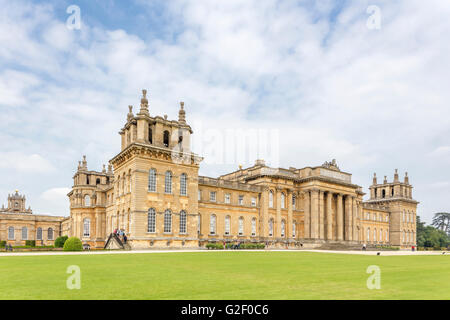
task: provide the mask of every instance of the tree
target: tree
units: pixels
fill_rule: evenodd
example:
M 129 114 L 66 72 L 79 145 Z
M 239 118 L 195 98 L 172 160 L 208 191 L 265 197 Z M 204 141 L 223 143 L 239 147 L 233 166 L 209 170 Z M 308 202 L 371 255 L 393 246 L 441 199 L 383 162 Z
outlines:
M 442 230 L 438 229 L 433 226 L 425 226 L 425 223 L 421 221 L 419 216 L 417 216 L 416 223 L 417 241 L 417 245 L 420 247 L 439 248 L 446 247 L 450 245 L 450 237 Z
M 438 229 L 443 231 L 448 235 L 450 236 L 450 213 L 442 212 L 438 212 L 440 213 L 435 213 L 434 217 L 432 221 L 432 225 Z
M 63 249 L 65 251 L 80 251 L 83 249 L 81 240 L 79 238 L 75 237 L 70 237 L 65 241 Z

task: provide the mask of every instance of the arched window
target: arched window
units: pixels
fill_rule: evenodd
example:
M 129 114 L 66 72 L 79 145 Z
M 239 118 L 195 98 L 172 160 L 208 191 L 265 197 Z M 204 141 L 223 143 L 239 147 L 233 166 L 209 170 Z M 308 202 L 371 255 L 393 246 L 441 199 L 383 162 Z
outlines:
M 281 223 L 281 237 L 285 237 L 285 220 L 282 220 Z
M 387 230 L 385 233 L 385 241 L 388 242 L 389 242 L 389 234 Z
M 22 227 L 22 240 L 28 240 L 28 231 L 27 227 Z
M 89 195 L 85 195 L 84 199 L 85 205 L 85 206 L 89 206 L 91 205 L 91 201 L 89 200 L 91 200 Z
M 252 236 L 256 236 L 256 218 L 252 218 L 251 223 L 251 232 Z
M 292 230 L 292 237 L 295 238 L 296 236 L 296 221 L 293 221 Z
M 382 242 L 383 242 L 383 232 L 382 231 L 384 230 L 380 229 L 379 237 L 379 241 Z
M 40 227 L 38 228 L 37 229 L 36 240 L 42 240 L 42 228 Z
M 165 147 L 169 147 L 169 131 L 165 130 L 167 131 L 164 131 L 163 136 L 163 143 Z
M 284 209 L 285 207 L 285 194 L 283 193 L 281 193 L 281 208 Z
M 386 190 L 384 188 L 382 191 L 382 198 L 385 198 L 386 194 Z
M 230 216 L 226 216 L 225 219 L 225 235 L 229 235 L 230 234 L 230 230 L 231 218 Z
M 296 196 L 294 193 L 292 196 L 292 205 L 293 209 L 295 209 L 296 203 Z
M 83 237 L 90 237 L 90 219 L 86 218 L 83 221 Z
M 376 227 L 373 232 L 373 241 L 376 242 L 377 242 L 377 232 Z
M 97 178 L 96 181 L 96 185 L 100 184 L 101 181 L 100 178 Z
M 148 183 L 148 191 L 151 192 L 156 192 L 156 170 L 152 168 L 152 169 L 149 170 Z
M 165 176 L 165 193 L 170 194 L 172 193 L 172 173 L 170 171 L 166 171 Z
M 273 219 L 270 219 L 269 222 L 269 236 L 273 236 L 273 227 L 274 223 Z
M 48 228 L 48 234 L 47 239 L 49 240 L 53 240 L 53 230 L 50 226 L 50 228 Z
M 180 195 L 185 196 L 187 195 L 187 178 L 186 174 L 182 173 L 180 177 Z
M 366 239 L 367 237 L 367 242 L 370 242 L 370 228 L 367 228 L 366 234 L 367 232 Z
M 14 226 L 13 228 L 12 226 L 8 228 L 8 239 L 10 240 L 14 240 Z
M 244 218 L 242 217 L 239 218 L 239 225 L 238 223 L 239 230 L 238 228 L 239 235 L 243 235 L 244 233 Z
M 171 233 L 172 231 L 172 214 L 170 210 L 166 210 L 164 216 L 164 233 Z
M 269 195 L 269 207 L 272 208 L 273 208 L 273 192 L 274 191 L 270 190 Z
M 212 235 L 216 234 L 216 215 L 212 214 L 210 217 L 210 234 Z
M 150 126 L 149 125 L 148 135 L 149 143 L 152 144 L 153 138 L 152 130 Z
M 188 231 L 186 231 L 187 219 L 187 215 L 185 211 L 181 211 L 180 214 L 180 219 L 179 224 L 180 222 L 179 230 L 180 233 L 184 234 Z

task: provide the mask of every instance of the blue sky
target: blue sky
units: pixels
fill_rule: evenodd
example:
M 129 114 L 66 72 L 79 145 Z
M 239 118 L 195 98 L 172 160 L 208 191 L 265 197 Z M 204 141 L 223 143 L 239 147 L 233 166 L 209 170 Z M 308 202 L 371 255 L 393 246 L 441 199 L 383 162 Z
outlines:
M 0 0 L 0 108 L 2 125 L 0 129 L 0 197 L 4 198 L 16 188 L 26 195 L 35 212 L 62 215 L 69 215 L 67 193 L 72 184 L 73 173 L 83 154 L 87 155 L 89 168 L 98 170 L 120 150 L 118 131 L 125 121 L 129 103 L 138 109 L 141 88 L 149 90 L 150 113 L 176 119 L 179 101 L 185 101 L 188 121 L 194 129 L 194 151 L 206 157 L 199 174 L 216 176 L 237 168 L 238 164 L 251 165 L 255 159 L 250 157 L 233 161 L 212 161 L 223 144 L 219 141 L 228 129 L 239 138 L 240 130 L 275 130 L 278 140 L 269 142 L 276 145 L 277 166 L 286 167 L 314 166 L 336 158 L 342 170 L 353 173 L 353 182 L 362 185 L 366 192 L 375 171 L 381 181 L 386 174 L 391 181 L 396 167 L 402 177 L 407 170 L 415 188 L 413 195 L 421 202 L 418 213 L 430 222 L 433 212 L 450 210 L 446 200 L 450 192 L 450 119 L 448 83 L 450 45 L 445 37 L 450 32 L 450 4 L 444 1 L 270 1 L 185 1 L 13 1 Z M 66 27 L 67 9 L 71 5 L 79 6 L 81 14 L 81 30 L 71 30 Z M 367 28 L 369 5 L 377 5 L 380 10 L 380 29 Z M 207 136 L 217 137 L 212 145 Z

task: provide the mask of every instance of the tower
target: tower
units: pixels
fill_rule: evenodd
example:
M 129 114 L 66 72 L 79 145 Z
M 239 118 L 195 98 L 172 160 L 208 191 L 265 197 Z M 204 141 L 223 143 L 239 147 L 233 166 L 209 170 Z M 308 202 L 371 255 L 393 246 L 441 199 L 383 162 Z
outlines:
M 383 183 L 378 184 L 376 174 L 374 174 L 373 182 L 370 188 L 370 198 L 366 203 L 377 204 L 387 207 L 390 213 L 389 220 L 389 225 L 390 233 L 389 237 L 391 245 L 406 248 L 416 244 L 416 215 L 418 202 L 412 198 L 412 191 L 413 187 L 409 182 L 408 172 L 406 172 L 403 181 L 400 181 L 397 168 L 394 173 L 394 177 L 393 182 L 388 182 L 387 176 L 384 177 Z

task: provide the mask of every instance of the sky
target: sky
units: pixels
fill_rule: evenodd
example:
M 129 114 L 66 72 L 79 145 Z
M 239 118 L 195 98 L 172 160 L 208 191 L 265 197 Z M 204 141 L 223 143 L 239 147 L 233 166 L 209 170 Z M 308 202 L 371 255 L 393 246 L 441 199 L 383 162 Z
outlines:
M 286 168 L 316 166 L 335 158 L 342 171 L 352 173 L 352 181 L 367 190 L 376 172 L 380 183 L 386 175 L 391 182 L 396 168 L 402 178 L 407 171 L 414 189 L 413 197 L 420 202 L 418 213 L 428 224 L 435 212 L 450 211 L 450 108 L 449 104 L 450 44 L 450 2 L 441 0 L 353 1 L 230 0 L 112 1 L 48 1 L 0 0 L 0 203 L 6 204 L 7 195 L 17 189 L 24 195 L 35 213 L 68 216 L 69 212 L 68 194 L 79 159 L 86 154 L 89 169 L 98 170 L 120 151 L 119 129 L 125 124 L 129 104 L 138 112 L 142 88 L 148 90 L 149 108 L 151 116 L 167 114 L 169 119 L 178 119 L 179 101 L 184 101 L 187 121 L 194 131 L 192 150 L 205 158 L 199 174 L 215 177 L 237 169 L 238 165 L 251 166 L 257 158 L 264 157 L 269 165 Z M 241 153 L 238 144 L 255 138 L 258 143 L 256 150 L 244 143 Z

